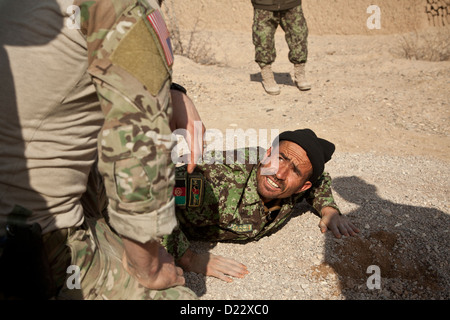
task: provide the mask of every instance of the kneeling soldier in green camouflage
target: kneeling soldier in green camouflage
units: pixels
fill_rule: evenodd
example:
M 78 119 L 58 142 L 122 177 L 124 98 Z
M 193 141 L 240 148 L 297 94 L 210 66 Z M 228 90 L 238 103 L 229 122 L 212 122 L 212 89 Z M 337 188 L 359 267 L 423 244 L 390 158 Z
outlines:
M 354 235 L 360 231 L 341 214 L 333 198 L 331 187 L 331 178 L 324 170 L 325 163 L 330 160 L 335 148 L 333 144 L 317 137 L 313 131 L 306 129 L 284 132 L 276 139 L 277 143 L 267 150 L 265 158 L 257 164 L 250 160 L 259 153 L 260 149 L 249 149 L 235 150 L 235 153 L 243 152 L 245 163 L 207 164 L 198 165 L 192 175 L 187 175 L 185 167 L 177 167 L 178 181 L 182 184 L 175 187 L 174 194 L 179 203 L 176 212 L 180 224 L 170 235 L 163 238 L 163 244 L 175 258 L 178 265 L 185 270 L 216 277 L 228 282 L 233 280 L 225 275 L 242 278 L 248 273 L 247 268 L 234 260 L 210 254 L 198 254 L 190 249 L 189 240 L 223 241 L 228 240 L 240 241 L 257 240 L 280 226 L 292 215 L 295 204 L 305 200 L 321 215 L 319 226 L 323 233 L 329 228 L 336 237 Z

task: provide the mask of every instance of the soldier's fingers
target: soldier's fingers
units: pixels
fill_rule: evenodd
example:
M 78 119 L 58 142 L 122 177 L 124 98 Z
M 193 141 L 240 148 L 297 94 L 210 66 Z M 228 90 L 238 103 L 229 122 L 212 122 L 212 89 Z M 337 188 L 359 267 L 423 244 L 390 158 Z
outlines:
M 331 229 L 331 231 L 336 238 L 341 238 L 341 232 L 340 232 L 337 224 L 332 222 L 327 226 L 330 231 Z
M 224 265 L 226 265 L 234 267 L 234 269 L 239 269 L 246 270 L 247 268 L 245 265 L 233 259 L 220 256 L 216 256 L 217 260 L 221 262 Z
M 210 269 L 212 274 L 216 272 L 239 278 L 243 278 L 247 274 L 249 273 L 246 266 L 234 260 L 218 256 L 215 256 L 214 259 L 210 263 Z
M 353 233 L 355 233 L 355 234 L 360 232 L 360 231 L 354 224 L 350 223 L 349 224 L 349 225 Z
M 166 288 L 176 286 L 181 286 L 185 284 L 185 279 L 183 274 L 183 270 L 179 267 L 166 265 L 161 268 L 161 271 L 158 277 L 161 282 L 160 288 Z M 156 289 L 157 287 L 157 282 L 154 284 Z
M 332 231 L 335 237 L 339 239 L 343 236 L 341 235 L 345 235 L 345 233 L 341 231 L 338 227 L 336 227 L 332 229 Z
M 179 267 L 175 267 L 175 273 L 171 286 L 181 286 L 185 284 L 185 279 L 183 274 L 183 270 Z
M 239 269 L 231 267 L 222 267 L 224 266 L 217 268 L 219 271 L 227 275 L 238 278 L 242 278 L 249 273 L 248 270 L 239 268 Z
M 234 265 L 227 265 L 226 267 L 222 266 L 220 269 L 223 273 L 231 276 L 239 278 L 243 278 L 245 275 L 249 273 L 247 269 Z
M 210 269 L 208 273 L 207 274 L 208 276 L 212 276 L 229 283 L 233 281 L 233 279 L 227 276 L 222 272 L 217 269 Z
M 177 276 L 177 278 L 174 284 L 172 285 L 175 286 L 184 286 L 185 284 L 185 280 L 184 276 Z
M 350 222 L 346 221 L 344 225 L 345 228 L 347 232 L 350 236 L 354 236 L 360 231 Z
M 188 163 L 187 168 L 188 173 L 192 173 L 196 165 L 202 158 L 204 151 L 204 140 L 203 140 L 206 129 L 205 125 L 202 122 L 195 110 L 195 115 L 190 115 L 188 121 L 186 125 L 187 132 L 183 135 L 188 144 L 190 152 L 190 158 Z
M 321 220 L 319 223 L 319 227 L 321 232 L 324 233 L 326 232 L 328 228 L 326 224 Z
M 351 237 L 352 236 L 356 236 L 357 234 L 357 233 L 350 225 L 347 230 Z
M 188 173 L 192 173 L 202 155 L 202 141 L 195 141 L 193 144 L 194 147 L 191 150 L 191 158 L 187 167 L 187 169 Z
M 339 224 L 338 228 L 340 233 L 343 235 L 348 237 L 349 235 L 348 228 L 347 230 L 347 225 L 344 223 L 340 223 L 342 224 Z

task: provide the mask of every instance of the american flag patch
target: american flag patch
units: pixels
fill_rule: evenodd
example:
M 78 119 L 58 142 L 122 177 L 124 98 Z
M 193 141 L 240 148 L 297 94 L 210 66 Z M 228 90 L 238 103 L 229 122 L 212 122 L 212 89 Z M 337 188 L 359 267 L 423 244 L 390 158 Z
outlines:
M 172 65 L 174 61 L 172 48 L 169 31 L 168 30 L 164 20 L 161 14 L 157 9 L 147 16 L 147 18 L 151 24 L 155 31 L 159 39 L 161 45 L 163 49 L 166 61 L 168 66 Z

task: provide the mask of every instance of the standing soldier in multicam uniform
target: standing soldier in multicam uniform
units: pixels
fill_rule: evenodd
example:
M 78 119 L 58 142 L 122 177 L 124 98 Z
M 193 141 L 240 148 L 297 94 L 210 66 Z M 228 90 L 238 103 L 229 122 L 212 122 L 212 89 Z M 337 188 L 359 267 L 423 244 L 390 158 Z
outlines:
M 341 215 L 332 195 L 330 175 L 324 171 L 324 165 L 331 157 L 335 148 L 333 144 L 316 136 L 314 132 L 308 129 L 283 132 L 266 154 L 266 158 L 259 163 L 255 160 L 260 153 L 260 149 L 238 149 L 233 159 L 246 159 L 240 163 L 232 162 L 228 159 L 223 163 L 213 163 L 212 159 L 216 158 L 215 154 L 205 160 L 205 164 L 198 165 L 192 174 L 186 175 L 184 167 L 177 167 L 178 183 L 181 181 L 179 196 L 176 212 L 180 224 L 170 236 L 164 237 L 163 243 L 183 269 L 216 277 L 228 282 L 233 280 L 225 275 L 242 278 L 248 272 L 246 266 L 234 260 L 210 254 L 199 254 L 190 249 L 189 240 L 216 241 L 232 240 L 237 241 L 257 240 L 278 228 L 292 215 L 295 204 L 305 200 L 321 215 L 319 226 L 322 232 L 330 229 L 336 237 L 355 235 L 359 231 L 345 216 Z M 202 194 L 197 198 L 198 189 L 203 189 Z M 196 186 L 192 192 L 190 188 Z
M 0 298 L 113 299 L 197 299 L 196 295 L 186 287 L 182 269 L 176 266 L 173 259 L 160 244 L 161 237 L 170 233 L 176 225 L 173 191 L 175 171 L 170 155 L 174 143 L 171 139 L 172 123 L 183 122 L 176 117 L 188 115 L 188 131 L 199 117 L 191 101 L 181 91 L 170 90 L 173 59 L 169 35 L 156 0 L 96 0 L 92 1 L 42 0 L 2 0 L 0 4 L 0 110 L 2 115 L 0 119 Z M 100 201 L 103 180 L 109 201 Z M 98 178 L 96 160 L 103 179 Z M 183 102 L 172 105 L 172 99 Z
M 275 41 L 274 36 L 277 28 L 280 24 L 285 33 L 285 37 L 289 48 L 289 61 L 294 64 L 294 71 L 295 83 L 298 88 L 303 91 L 311 89 L 311 86 L 306 79 L 305 72 L 305 67 L 308 52 L 307 45 L 308 29 L 301 5 L 301 0 L 252 0 L 254 10 L 253 33 L 253 43 L 255 46 L 255 60 L 261 69 L 262 83 L 265 90 L 268 94 L 277 95 L 281 92 L 278 85 L 275 81 L 271 65 L 275 60 L 276 56 Z

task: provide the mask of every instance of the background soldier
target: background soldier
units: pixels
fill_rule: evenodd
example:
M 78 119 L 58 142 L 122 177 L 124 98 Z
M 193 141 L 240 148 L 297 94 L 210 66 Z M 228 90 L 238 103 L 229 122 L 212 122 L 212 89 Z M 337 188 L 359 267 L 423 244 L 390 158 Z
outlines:
M 262 82 L 265 91 L 270 94 L 275 95 L 280 94 L 280 89 L 276 82 L 270 65 L 275 61 L 276 53 L 274 35 L 279 24 L 284 31 L 286 40 L 289 48 L 289 61 L 294 64 L 294 80 L 297 87 L 301 90 L 307 90 L 311 89 L 311 85 L 306 81 L 305 74 L 305 65 L 308 53 L 307 46 L 308 29 L 301 5 L 301 0 L 252 0 L 254 10 L 253 33 L 253 42 L 255 46 L 255 60 L 261 68 Z
M 4 297 L 83 299 L 187 299 L 196 298 L 195 294 L 184 286 L 183 272 L 159 243 L 160 237 L 171 232 L 176 224 L 172 194 L 174 183 L 174 167 L 170 155 L 172 147 L 171 132 L 180 123 L 191 129 L 195 120 L 199 120 L 198 113 L 183 92 L 170 90 L 173 59 L 169 35 L 156 0 L 102 0 L 92 1 L 42 0 L 0 1 L 0 61 L 1 76 L 0 85 L 0 169 L 0 294 Z M 99 168 L 104 180 L 109 203 L 107 211 L 101 197 L 102 181 L 96 170 L 97 153 Z M 81 273 L 72 275 L 73 282 L 68 287 L 67 270 L 70 264 Z M 179 101 L 172 106 L 171 99 Z

